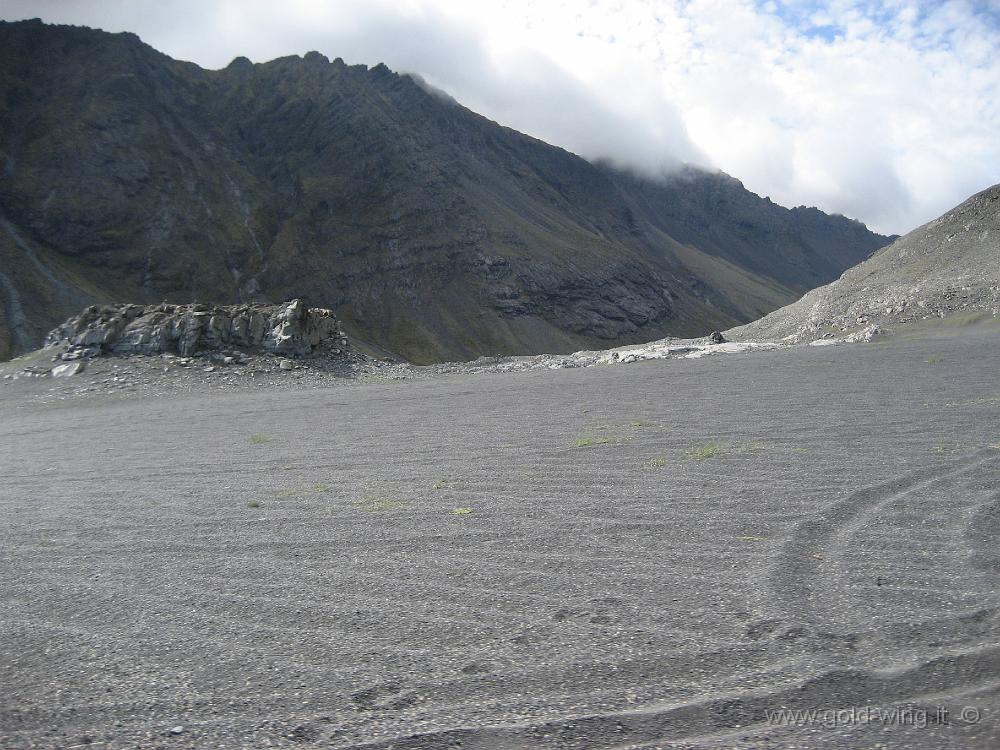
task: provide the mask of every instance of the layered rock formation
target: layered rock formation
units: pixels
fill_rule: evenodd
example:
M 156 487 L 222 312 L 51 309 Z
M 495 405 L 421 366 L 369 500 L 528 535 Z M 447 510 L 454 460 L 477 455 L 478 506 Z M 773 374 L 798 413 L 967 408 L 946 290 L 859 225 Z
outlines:
M 199 304 L 181 305 L 164 304 L 145 306 L 133 304 L 91 306 L 50 332 L 46 340 L 46 346 L 65 345 L 75 350 L 79 356 L 91 356 L 104 353 L 131 354 L 175 353 L 185 357 L 200 353 L 232 349 L 289 356 L 305 356 L 326 352 L 339 352 L 349 343 L 332 311 L 319 308 L 309 308 L 299 299 L 280 305 L 250 305 L 220 306 Z

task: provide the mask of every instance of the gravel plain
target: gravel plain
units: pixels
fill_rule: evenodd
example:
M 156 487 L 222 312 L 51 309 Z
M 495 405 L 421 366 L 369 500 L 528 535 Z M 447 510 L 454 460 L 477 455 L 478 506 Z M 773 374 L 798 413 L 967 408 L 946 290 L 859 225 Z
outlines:
M 355 379 L 276 372 L 266 385 L 222 384 L 223 374 L 183 375 L 191 387 L 122 387 L 99 369 L 67 379 L 30 378 L 0 383 L 0 748 L 592 748 L 828 748 L 996 748 L 1000 735 L 1000 332 L 984 330 L 910 340 L 508 373 L 388 374 Z

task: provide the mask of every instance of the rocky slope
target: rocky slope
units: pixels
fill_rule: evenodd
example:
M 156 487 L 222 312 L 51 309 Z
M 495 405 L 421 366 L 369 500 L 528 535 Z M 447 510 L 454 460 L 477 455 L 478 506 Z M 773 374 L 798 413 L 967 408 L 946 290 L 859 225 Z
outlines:
M 854 336 L 867 329 L 901 330 L 928 321 L 947 319 L 958 322 L 1000 316 L 1000 183 L 977 194 L 939 218 L 919 228 L 878 251 L 872 258 L 845 272 L 838 280 L 805 294 L 799 301 L 773 312 L 762 319 L 727 332 L 728 337 L 738 340 L 785 340 L 799 343 L 832 336 Z
M 419 362 L 469 358 L 482 354 L 562 351 L 648 340 L 669 334 L 697 335 L 759 317 L 840 273 L 888 241 L 856 222 L 809 209 L 787 210 L 747 191 L 735 178 L 691 170 L 656 183 L 596 164 L 491 122 L 385 67 L 350 66 L 315 53 L 255 65 L 242 58 L 213 72 L 161 55 L 134 36 L 32 22 L 0 24 L 0 358 L 36 347 L 58 322 L 93 303 L 273 302 L 296 297 L 335 311 L 348 334 Z

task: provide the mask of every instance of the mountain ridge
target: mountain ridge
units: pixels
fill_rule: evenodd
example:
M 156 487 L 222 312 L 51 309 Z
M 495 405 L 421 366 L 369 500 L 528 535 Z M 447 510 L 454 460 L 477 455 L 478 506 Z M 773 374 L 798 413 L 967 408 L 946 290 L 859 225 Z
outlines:
M 350 335 L 420 363 L 489 354 L 561 351 L 654 339 L 668 334 L 695 335 L 755 318 L 836 277 L 889 240 L 849 219 L 778 206 L 749 192 L 734 177 L 687 168 L 660 183 L 589 161 L 484 118 L 381 64 L 368 68 L 315 52 L 255 64 L 243 57 L 214 72 L 167 57 L 128 32 L 120 34 L 31 22 L 0 23 L 0 130 L 4 179 L 0 189 L 0 357 L 31 348 L 57 323 L 93 302 L 266 302 L 298 297 L 335 310 Z

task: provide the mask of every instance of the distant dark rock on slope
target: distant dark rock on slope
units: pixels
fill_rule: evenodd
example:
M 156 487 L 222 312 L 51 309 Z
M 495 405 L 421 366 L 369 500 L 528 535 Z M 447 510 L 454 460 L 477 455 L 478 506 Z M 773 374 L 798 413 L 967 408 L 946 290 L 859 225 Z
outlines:
M 1000 317 L 1000 188 L 998 184 L 973 196 L 939 218 L 917 229 L 878 251 L 872 258 L 845 272 L 838 280 L 809 292 L 796 302 L 778 310 L 757 321 L 728 331 L 726 335 L 736 341 L 785 340 L 798 343 L 815 340 L 827 336 L 852 336 L 865 329 L 898 330 L 934 319 Z
M 223 70 L 210 71 L 165 57 L 133 36 L 31 22 L 0 24 L 0 358 L 37 346 L 51 327 L 93 302 L 265 302 L 300 297 L 336 311 L 348 333 L 419 362 L 609 346 L 674 334 L 699 335 L 757 317 L 838 276 L 887 241 L 854 221 L 803 209 L 787 210 L 749 192 L 733 177 L 690 169 L 659 183 L 584 160 L 488 120 L 379 65 L 369 69 L 311 53 L 256 65 L 240 57 Z

